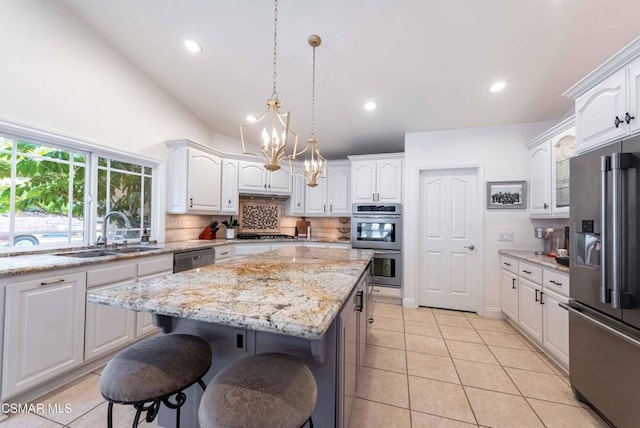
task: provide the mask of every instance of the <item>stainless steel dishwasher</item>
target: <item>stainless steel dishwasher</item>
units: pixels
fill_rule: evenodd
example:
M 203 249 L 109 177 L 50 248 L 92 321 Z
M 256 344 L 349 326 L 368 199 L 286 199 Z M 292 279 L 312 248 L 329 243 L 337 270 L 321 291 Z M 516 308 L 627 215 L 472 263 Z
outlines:
M 213 246 L 208 248 L 198 249 L 179 252 L 174 253 L 173 270 L 174 273 L 185 271 L 187 270 L 214 264 L 215 260 L 215 250 Z

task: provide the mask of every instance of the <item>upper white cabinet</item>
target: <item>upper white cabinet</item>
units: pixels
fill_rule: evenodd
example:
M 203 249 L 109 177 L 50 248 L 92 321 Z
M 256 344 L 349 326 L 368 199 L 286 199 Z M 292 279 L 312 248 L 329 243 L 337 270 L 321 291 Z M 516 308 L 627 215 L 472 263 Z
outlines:
M 640 98 L 638 91 L 640 80 L 640 37 L 627 46 L 563 94 L 575 100 L 575 109 L 577 152 L 582 153 L 640 131 L 640 127 L 638 114 L 640 110 Z
M 292 181 L 287 165 L 276 171 L 267 171 L 262 163 L 246 161 L 239 161 L 239 177 L 238 186 L 239 192 L 250 193 L 267 194 L 290 195 L 292 192 Z
M 287 205 L 287 215 L 298 216 L 305 216 L 305 195 L 306 179 L 302 176 L 303 172 L 303 168 L 294 168 L 294 175 L 292 175 L 292 194 Z
M 222 162 L 222 178 L 221 201 L 221 213 L 226 214 L 238 214 L 239 204 L 239 192 L 238 188 L 239 170 L 239 165 L 237 160 L 223 159 Z
M 319 179 L 317 187 L 306 187 L 305 192 L 305 214 L 308 216 L 329 215 L 329 216 L 346 215 L 351 214 L 349 194 L 350 167 L 347 162 L 331 161 L 327 167 L 327 174 L 326 178 Z
M 351 192 L 352 196 L 351 201 L 354 203 L 366 203 L 370 202 L 385 203 L 402 203 L 403 165 L 403 155 L 367 155 L 365 156 L 350 156 L 351 164 Z
M 167 179 L 168 197 L 167 212 L 177 214 L 193 213 L 208 214 L 215 214 L 221 211 L 221 183 L 222 159 L 214 153 L 212 149 L 187 140 L 182 141 L 168 142 L 168 169 Z
M 527 144 L 529 151 L 530 176 L 529 185 L 529 215 L 533 218 L 569 218 L 569 199 L 570 191 L 569 160 L 575 153 L 575 128 L 573 124 L 574 117 L 570 117 Z

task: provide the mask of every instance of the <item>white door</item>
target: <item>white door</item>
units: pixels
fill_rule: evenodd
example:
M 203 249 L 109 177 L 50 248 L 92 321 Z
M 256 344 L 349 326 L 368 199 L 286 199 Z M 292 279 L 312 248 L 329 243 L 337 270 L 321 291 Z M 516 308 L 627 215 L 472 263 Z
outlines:
M 544 215 L 551 214 L 551 173 L 550 169 L 551 155 L 551 144 L 550 140 L 542 143 L 533 148 L 529 152 L 530 174 L 530 215 Z
M 353 161 L 351 164 L 351 178 L 352 182 L 351 193 L 353 203 L 366 203 L 375 201 L 376 185 L 376 161 Z
M 504 314 L 516 322 L 518 321 L 518 275 L 503 269 L 501 269 L 501 308 Z
M 222 173 L 222 206 L 221 213 L 236 214 L 238 213 L 239 196 L 238 191 L 238 161 L 232 160 L 223 160 Z
M 543 299 L 543 326 L 544 348 L 555 356 L 565 367 L 569 367 L 569 314 L 567 310 L 560 307 L 559 303 L 567 304 L 569 299 L 549 290 L 545 289 L 544 294 L 541 298 Z
M 477 277 L 477 253 L 480 211 L 477 168 L 460 168 L 454 169 L 421 171 L 420 177 L 420 288 L 419 305 L 460 310 L 475 311 L 477 307 L 477 299 L 479 284 Z
M 267 179 L 266 174 L 266 170 L 262 164 L 253 162 L 239 161 L 239 176 L 238 187 L 240 191 L 255 192 L 266 192 L 266 183 Z
M 338 166 L 336 167 L 329 167 L 327 173 L 327 182 L 328 186 L 327 193 L 328 212 L 330 215 L 343 214 L 350 214 L 351 212 L 349 193 L 349 182 L 350 168 L 347 166 Z
M 188 202 L 187 209 L 190 211 L 197 211 L 216 212 L 220 210 L 221 194 L 221 170 L 222 164 L 220 158 L 210 154 L 191 148 L 189 148 L 188 175 Z
M 327 198 L 327 179 L 320 179 L 316 187 L 307 187 L 305 190 L 305 211 L 307 215 L 322 215 L 326 214 L 327 210 L 326 202 Z
M 402 159 L 392 159 L 388 160 L 379 160 L 376 167 L 377 201 L 383 203 L 402 203 L 402 182 L 403 178 L 402 169 Z
M 305 211 L 304 199 L 305 195 L 306 180 L 302 175 L 304 170 L 296 168 L 292 177 L 292 195 L 289 201 L 289 215 L 304 215 Z
M 542 343 L 542 305 L 540 303 L 540 295 L 541 287 L 538 285 L 524 278 L 520 278 L 519 299 L 519 325 L 522 330 L 538 343 Z
M 267 172 L 268 181 L 267 186 L 267 190 L 273 192 L 280 194 L 291 194 L 292 188 L 292 184 L 291 175 L 287 167 L 284 167 L 279 170 Z

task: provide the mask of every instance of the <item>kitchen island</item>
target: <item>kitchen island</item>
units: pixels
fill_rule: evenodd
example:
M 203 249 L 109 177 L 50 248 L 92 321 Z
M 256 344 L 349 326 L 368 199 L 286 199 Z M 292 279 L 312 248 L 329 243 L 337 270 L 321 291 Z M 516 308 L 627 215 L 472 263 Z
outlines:
M 349 394 L 341 384 L 340 378 L 345 377 L 349 385 L 356 374 L 345 373 L 345 366 L 352 358 L 345 348 L 356 337 L 344 337 L 350 323 L 340 321 L 354 311 L 350 305 L 345 312 L 344 307 L 358 299 L 360 307 L 366 304 L 367 267 L 374 254 L 372 250 L 311 248 L 288 246 L 280 249 L 225 263 L 88 293 L 88 302 L 97 303 L 153 313 L 157 321 L 166 331 L 196 334 L 210 341 L 213 351 L 212 368 L 206 378 L 207 382 L 220 370 L 235 360 L 261 352 L 283 352 L 303 358 L 312 370 L 318 384 L 318 400 L 313 420 L 317 427 L 341 426 L 344 396 Z M 183 412 L 183 426 L 196 426 L 197 407 L 201 393 L 197 388 L 190 388 L 186 407 Z M 173 426 L 173 415 L 165 409 L 160 415 L 160 426 Z M 359 326 L 366 325 L 363 319 Z

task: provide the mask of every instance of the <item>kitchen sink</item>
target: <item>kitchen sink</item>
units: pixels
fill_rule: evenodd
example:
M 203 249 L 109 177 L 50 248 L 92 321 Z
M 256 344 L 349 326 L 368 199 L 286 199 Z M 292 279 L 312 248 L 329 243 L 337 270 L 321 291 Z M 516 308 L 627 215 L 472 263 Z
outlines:
M 144 246 L 146 247 L 125 247 L 112 250 L 113 251 L 118 254 L 121 254 L 136 253 L 149 251 L 161 249 L 157 247 L 150 247 Z
M 121 253 L 109 250 L 87 250 L 85 251 L 81 251 L 61 253 L 56 253 L 53 255 L 60 256 L 80 258 L 89 258 L 117 255 Z

